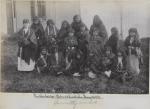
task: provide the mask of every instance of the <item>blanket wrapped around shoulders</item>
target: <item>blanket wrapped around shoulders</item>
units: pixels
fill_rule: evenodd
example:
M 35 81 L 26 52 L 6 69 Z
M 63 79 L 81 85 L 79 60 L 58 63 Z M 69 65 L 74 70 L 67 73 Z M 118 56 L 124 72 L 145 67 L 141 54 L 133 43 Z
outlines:
M 36 53 L 37 45 L 37 39 L 32 29 L 30 29 L 26 32 L 28 33 L 24 33 L 24 29 L 23 28 L 17 33 L 18 39 L 18 44 L 19 48 L 18 53 L 18 57 L 19 57 L 24 60 L 25 60 L 25 62 L 29 63 L 30 61 L 31 58 L 34 62 Z

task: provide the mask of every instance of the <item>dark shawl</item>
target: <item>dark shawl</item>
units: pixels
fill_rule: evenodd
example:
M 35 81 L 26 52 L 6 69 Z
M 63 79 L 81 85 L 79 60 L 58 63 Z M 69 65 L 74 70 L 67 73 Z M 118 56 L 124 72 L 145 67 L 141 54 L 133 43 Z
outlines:
M 45 37 L 44 29 L 41 23 L 35 24 L 34 23 L 31 25 L 31 29 L 35 32 L 35 34 L 38 40 L 38 45 L 42 45 L 46 42 L 45 41 L 44 35 Z
M 115 63 L 115 55 L 111 52 L 112 53 L 108 55 L 104 54 L 101 59 L 101 63 L 102 69 L 100 70 L 105 71 L 111 70 L 114 71 L 115 69 L 116 64 Z
M 58 38 L 59 51 L 61 50 L 65 50 L 64 49 L 65 44 L 64 39 L 68 36 L 68 32 L 71 27 L 69 23 L 67 21 L 63 21 L 62 24 L 61 28 L 58 33 L 58 36 L 57 40 Z M 67 27 L 65 29 L 63 26 L 64 23 L 68 24 L 67 25 Z
M 80 45 L 81 44 L 88 44 L 89 42 L 90 36 L 89 31 L 85 30 L 82 34 L 80 31 L 77 35 L 77 39 Z
M 61 27 L 61 28 L 58 33 L 58 38 L 63 40 L 67 35 L 69 30 L 71 27 L 69 23 L 67 22 L 69 21 L 63 21 Z M 65 29 L 63 26 L 64 23 L 68 24 L 67 25 L 67 27 Z
M 24 30 L 23 28 L 18 32 L 17 36 L 18 34 L 18 47 L 19 45 L 18 57 L 22 57 L 20 58 L 26 61 L 24 62 L 27 62 L 29 65 L 30 59 L 35 60 L 36 51 L 37 47 L 37 39 L 35 35 L 33 30 L 31 29 L 29 29 L 25 35 Z M 21 48 L 20 50 L 21 47 L 22 49 L 22 53 L 20 53 Z
M 56 26 L 52 27 L 48 25 L 47 24 L 45 31 L 45 35 L 46 41 L 52 40 L 50 39 L 52 38 L 57 38 L 58 34 L 58 30 Z M 54 32 L 54 30 L 55 30 L 55 31 Z
M 129 49 L 128 48 L 129 46 L 136 47 L 140 48 L 141 44 L 139 39 L 138 39 L 135 35 L 134 40 L 131 44 L 130 42 L 131 36 L 128 36 L 125 41 L 124 44 L 126 48 L 126 52 L 128 56 L 129 50 L 128 52 Z M 134 48 L 132 49 L 131 50 L 131 54 L 136 54 L 136 49 Z
M 134 38 L 134 40 L 131 44 L 130 41 L 131 36 L 128 36 L 125 41 L 125 45 L 127 48 L 127 46 L 140 47 L 140 41 L 138 39 Z
M 75 35 L 80 32 L 80 29 L 82 25 L 86 25 L 81 21 L 79 22 L 75 22 L 73 21 L 71 25 L 71 26 L 74 30 L 75 31 Z M 86 30 L 88 30 L 87 26 L 85 26 L 86 28 Z
M 94 30 L 95 32 L 95 29 L 99 31 L 99 36 L 103 38 L 105 44 L 106 40 L 107 42 L 108 36 L 105 26 L 102 21 L 99 17 L 100 16 L 96 15 L 94 17 L 92 26 L 90 28 L 90 33 L 92 37 Z

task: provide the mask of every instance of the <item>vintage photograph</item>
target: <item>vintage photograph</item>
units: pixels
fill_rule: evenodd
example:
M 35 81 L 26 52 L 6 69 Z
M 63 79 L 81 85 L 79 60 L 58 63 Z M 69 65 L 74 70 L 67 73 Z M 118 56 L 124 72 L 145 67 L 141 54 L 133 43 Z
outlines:
M 1 38 L 1 92 L 22 93 L 76 93 L 99 94 L 149 94 L 149 52 L 150 30 L 149 32 L 150 24 L 150 6 L 145 2 L 141 3 L 135 2 L 127 3 L 124 1 L 112 1 L 108 2 L 103 0 L 94 0 L 87 2 L 84 0 L 5 0 L 2 1 L 1 30 L 2 37 Z

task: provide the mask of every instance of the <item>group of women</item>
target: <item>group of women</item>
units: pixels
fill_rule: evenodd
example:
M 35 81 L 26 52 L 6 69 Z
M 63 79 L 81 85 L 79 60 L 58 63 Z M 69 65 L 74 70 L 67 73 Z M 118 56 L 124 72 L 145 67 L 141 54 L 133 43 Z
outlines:
M 73 16 L 73 21 L 70 25 L 66 20 L 62 22 L 60 30 L 59 31 L 52 19 L 47 20 L 47 25 L 45 31 L 38 17 L 34 17 L 31 27 L 28 19 L 23 19 L 23 26 L 18 33 L 18 44 L 19 48 L 18 53 L 18 71 L 32 71 L 36 69 L 39 73 L 45 71 L 50 72 L 54 71 L 57 75 L 58 74 L 62 73 L 76 76 L 80 76 L 88 72 L 89 77 L 94 78 L 96 75 L 101 74 L 107 75 L 109 78 L 111 74 L 112 75 L 119 75 L 115 73 L 124 69 L 129 72 L 133 75 L 138 75 L 140 72 L 139 66 L 142 54 L 140 49 L 140 45 L 139 36 L 136 28 L 129 28 L 129 35 L 124 42 L 124 46 L 122 49 L 119 44 L 119 33 L 117 27 L 112 27 L 111 31 L 111 35 L 108 39 L 108 35 L 105 26 L 99 16 L 97 15 L 94 16 L 93 23 L 90 28 L 90 31 L 78 15 Z

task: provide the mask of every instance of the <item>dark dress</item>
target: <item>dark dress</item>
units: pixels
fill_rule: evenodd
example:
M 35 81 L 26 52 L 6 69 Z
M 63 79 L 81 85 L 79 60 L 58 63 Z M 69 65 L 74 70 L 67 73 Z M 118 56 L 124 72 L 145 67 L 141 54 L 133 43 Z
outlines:
M 79 66 L 80 64 L 79 63 L 80 61 L 78 57 L 77 58 L 78 52 L 77 46 L 78 44 L 76 37 L 74 36 L 67 36 L 65 39 L 65 49 L 66 47 L 65 60 L 66 68 L 67 72 L 72 74 L 73 73 L 78 72 L 80 68 Z
M 58 30 L 55 25 L 51 26 L 47 25 L 46 30 L 45 28 L 45 33 L 46 45 L 48 52 L 50 55 L 49 57 L 48 55 L 48 64 L 49 68 L 51 66 L 56 66 L 58 63 L 58 57 L 59 59 L 58 52 L 58 46 L 57 42 Z
M 88 52 L 88 47 L 90 35 L 88 31 L 87 30 L 83 32 L 79 32 L 77 35 L 78 45 L 78 49 L 82 52 L 82 56 L 83 60 L 82 58 L 83 61 L 81 65 L 82 67 L 83 65 L 83 68 L 86 66 L 88 53 L 89 51 Z
M 109 46 L 112 50 L 112 52 L 116 55 L 117 54 L 118 44 L 119 39 L 117 35 L 111 35 L 106 43 L 106 46 Z
M 32 29 L 28 29 L 26 33 L 25 32 L 23 27 L 18 33 L 17 36 L 18 34 L 18 44 L 19 48 L 18 53 L 18 70 L 21 71 L 30 71 L 34 70 L 36 56 L 37 44 L 37 40 L 33 30 Z
M 102 37 L 104 44 L 105 44 L 108 39 L 108 35 L 106 29 L 106 28 L 102 21 L 98 15 L 95 15 L 93 21 L 93 23 L 90 28 L 90 32 L 89 32 L 92 37 L 94 31 L 98 31 L 99 36 Z
M 33 23 L 31 26 L 31 28 L 34 32 L 37 39 L 38 45 L 36 58 L 37 60 L 40 55 L 41 49 L 41 48 L 45 43 L 45 36 L 44 29 L 41 23 L 35 24 Z
M 101 57 L 102 55 L 102 54 L 104 47 L 103 39 L 99 36 L 91 36 L 90 38 L 89 45 L 89 49 L 90 53 L 95 54 L 93 55 Z
M 105 55 L 105 53 L 101 59 L 101 64 L 100 67 L 101 65 L 101 70 L 102 72 L 112 70 L 110 71 L 115 71 L 116 65 L 115 55 L 112 53 L 108 55 Z

